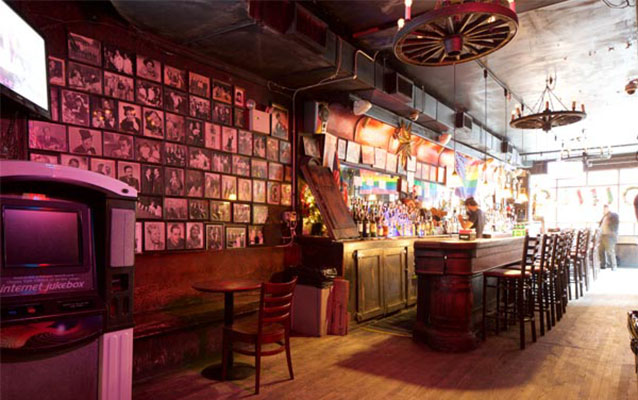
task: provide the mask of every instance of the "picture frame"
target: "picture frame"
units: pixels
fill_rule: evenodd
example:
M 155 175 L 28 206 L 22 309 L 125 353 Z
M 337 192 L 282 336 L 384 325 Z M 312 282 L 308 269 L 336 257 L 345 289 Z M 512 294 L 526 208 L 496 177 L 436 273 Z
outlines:
M 134 144 L 135 142 L 135 160 L 137 161 L 149 163 L 162 164 L 163 159 L 162 155 L 163 149 L 163 142 L 157 140 L 140 137 L 135 137 Z
M 238 141 L 237 136 L 238 134 L 237 129 L 224 126 L 220 129 L 222 129 L 221 150 L 230 153 L 238 153 Z
M 245 156 L 237 155 L 232 155 L 233 169 L 232 168 L 233 174 L 240 176 L 249 177 L 251 176 L 251 167 L 250 158 Z
M 308 136 L 303 136 L 304 153 L 306 156 L 318 159 L 322 157 L 319 150 L 319 146 L 316 138 Z
M 164 219 L 171 220 L 186 220 L 188 217 L 188 212 L 187 199 L 183 198 L 165 197 L 164 200 Z
M 59 164 L 59 155 L 57 154 L 48 154 L 36 152 L 30 152 L 29 156 L 29 160 L 35 162 L 53 164 Z
M 204 226 L 202 222 L 186 222 L 186 249 L 194 250 L 199 249 L 204 249 Z
M 264 160 L 256 159 L 252 158 L 251 161 L 251 176 L 255 178 L 268 179 L 268 162 Z
M 196 199 L 188 199 L 189 217 L 190 220 L 209 220 L 209 212 L 210 210 L 208 200 Z
M 242 130 L 238 130 L 238 144 L 237 149 L 238 153 L 247 156 L 252 156 L 253 150 L 253 142 L 252 133 L 248 131 Z
M 48 75 L 49 83 L 53 85 L 66 86 L 66 73 L 65 60 L 63 59 L 51 56 L 48 56 Z
M 205 120 L 211 120 L 211 105 L 210 100 L 192 95 L 189 95 L 189 115 L 192 117 Z
M 228 126 L 233 126 L 233 109 L 231 105 L 215 102 L 213 106 L 213 110 L 212 119 L 213 122 Z
M 136 91 L 135 89 L 136 102 L 148 106 L 159 108 L 163 108 L 163 94 L 162 85 L 154 82 L 138 79 L 136 81 Z
M 98 96 L 90 96 L 90 105 L 91 127 L 100 129 L 117 130 L 119 129 L 118 122 L 118 109 L 116 100 Z
M 102 77 L 103 79 L 102 71 L 98 68 L 70 61 L 67 64 L 67 86 L 71 89 L 77 90 L 102 95 Z
M 142 112 L 140 106 L 132 103 L 128 103 L 120 101 L 118 104 L 119 131 L 122 132 L 138 135 L 142 133 Z
M 165 165 L 169 166 L 178 167 L 185 167 L 187 162 L 188 152 L 187 146 L 178 143 L 164 142 L 164 153 Z
M 143 250 L 143 223 L 141 222 L 136 222 L 135 225 L 135 248 L 134 253 L 137 254 L 142 254 Z
M 232 155 L 230 154 L 212 151 L 212 171 L 216 172 L 220 172 L 226 174 L 232 174 Z
M 271 113 L 270 120 L 271 130 L 271 136 L 279 139 L 288 140 L 289 138 L 289 124 L 288 111 L 284 107 L 277 105 L 273 105 L 273 109 Z
M 33 120 L 29 120 L 28 125 L 28 142 L 29 148 L 42 150 L 64 152 L 68 152 L 67 131 L 67 126 L 60 124 Z
M 185 249 L 185 224 L 182 222 L 168 222 L 166 226 L 167 231 L 166 234 L 166 250 L 181 250 Z
M 397 155 L 387 152 L 386 155 L 386 171 L 392 173 L 397 173 Z
M 204 193 L 204 172 L 190 169 L 187 169 L 185 176 L 185 193 L 187 197 L 203 197 Z
M 279 205 L 281 200 L 281 184 L 277 182 L 273 182 L 269 181 L 267 183 L 267 200 L 268 204 Z
M 136 57 L 134 53 L 122 49 L 105 43 L 103 46 L 104 66 L 105 69 L 132 76 L 134 74 L 135 68 Z
M 164 112 L 160 110 L 144 107 L 143 110 L 143 135 L 146 136 L 158 139 L 164 139 Z
M 284 175 L 284 166 L 281 164 L 270 162 L 268 164 L 268 180 L 279 181 L 279 182 L 283 181 Z
M 243 226 L 226 226 L 226 246 L 228 249 L 239 248 L 246 248 L 246 228 Z
M 263 135 L 258 134 L 254 134 L 253 137 L 253 156 L 266 159 L 266 147 L 267 137 Z
M 101 42 L 97 40 L 84 36 L 75 33 L 69 32 L 67 38 L 67 54 L 70 59 L 93 65 L 98 67 L 102 67 L 102 53 Z
M 164 215 L 163 211 L 162 202 L 162 198 L 155 196 L 139 196 L 138 200 L 136 203 L 136 218 L 141 219 L 162 219 Z
M 205 124 L 205 147 L 216 150 L 221 150 L 221 142 L 222 138 L 221 127 L 222 126 L 208 122 L 207 122 Z
M 163 168 L 158 165 L 153 165 L 141 164 L 141 193 L 160 196 L 164 193 L 164 189 L 163 185 L 164 183 Z
M 235 86 L 234 89 L 234 106 L 244 108 L 245 106 L 245 89 L 241 87 Z
M 211 170 L 211 150 L 206 149 L 202 148 L 189 146 L 188 150 L 189 152 L 189 159 L 188 166 L 191 168 L 199 169 L 208 171 Z
M 360 161 L 361 145 L 357 143 L 352 141 L 348 141 L 347 148 L 346 161 L 352 163 L 357 163 L 357 165 Z
M 253 188 L 252 192 L 253 196 L 253 203 L 266 203 L 266 181 L 253 179 Z
M 370 165 L 374 165 L 375 159 L 375 148 L 371 146 L 362 145 L 361 147 L 362 163 L 365 164 Z
M 246 223 L 246 224 L 250 223 L 251 212 L 251 205 L 242 203 L 233 203 L 233 222 L 236 223 Z
M 205 228 L 206 230 L 206 249 L 216 251 L 222 250 L 225 248 L 224 231 L 224 226 L 221 224 L 206 224 Z
M 219 173 L 215 173 L 205 172 L 205 180 L 204 197 L 211 199 L 217 199 L 221 198 L 221 177 Z
M 172 87 L 183 91 L 186 90 L 186 71 L 169 65 L 164 65 L 164 85 Z
M 337 149 L 337 137 L 327 133 L 324 135 L 323 156 L 323 160 L 322 165 L 329 168 L 332 171 L 334 167 L 336 153 Z
M 387 151 L 384 149 L 379 148 L 375 148 L 374 152 L 375 152 L 374 168 L 384 170 L 386 169 Z
M 69 124 L 76 125 L 89 126 L 90 119 L 89 112 L 89 98 L 88 94 L 78 92 L 64 89 L 61 89 L 61 108 L 62 122 Z
M 247 126 L 247 113 L 245 109 L 235 107 L 233 111 L 234 119 L 233 118 L 234 124 L 234 126 L 238 128 L 245 129 Z
M 144 251 L 160 251 L 165 250 L 166 235 L 165 234 L 165 222 L 147 221 L 144 224 Z
M 49 94 L 50 98 L 51 120 L 56 122 L 60 120 L 60 89 L 55 86 L 50 86 Z
M 347 149 L 347 140 L 339 138 L 338 137 L 337 148 L 337 155 L 340 160 L 344 160 L 346 159 Z
M 136 75 L 141 78 L 147 79 L 156 82 L 161 83 L 162 77 L 162 66 L 161 62 L 150 57 L 138 54 L 136 60 Z
M 69 149 L 71 153 L 87 155 L 100 156 L 102 155 L 102 131 L 85 128 L 70 126 L 68 130 Z
M 281 197 L 280 204 L 286 206 L 290 206 L 292 201 L 292 185 L 290 184 L 282 184 L 281 187 Z
M 213 79 L 213 90 L 212 97 L 215 101 L 224 103 L 229 104 L 233 104 L 233 94 L 232 85 L 228 83 Z
M 279 156 L 279 161 L 284 164 L 291 164 L 292 160 L 291 143 L 286 141 L 281 141 L 280 143 Z
M 196 73 L 189 70 L 189 93 L 193 94 L 200 97 L 206 98 L 210 98 L 210 78 Z
M 103 71 L 103 76 L 104 94 L 107 96 L 130 102 L 135 101 L 135 93 L 134 78 L 108 71 Z
M 210 208 L 210 221 L 230 222 L 232 217 L 231 210 L 231 203 L 227 201 L 209 200 Z
M 264 245 L 264 237 L 263 226 L 250 225 L 248 228 L 248 233 L 249 245 L 252 246 L 260 246 Z
M 72 154 L 60 154 L 60 164 L 66 166 L 72 167 L 85 170 L 89 169 L 89 156 L 83 156 Z
M 222 175 L 221 183 L 222 199 L 227 200 L 233 200 L 233 201 L 237 200 L 237 178 L 233 176 L 227 175 Z
M 140 191 L 140 164 L 138 163 L 126 161 L 117 161 L 117 168 L 118 172 L 116 177 L 121 181 L 132 187 L 138 191 Z
M 116 164 L 115 160 L 112 160 L 92 157 L 90 161 L 90 170 L 112 178 L 116 178 Z
M 252 223 L 255 224 L 264 224 L 267 222 L 268 216 L 268 206 L 266 205 L 252 205 Z
M 252 180 L 250 179 L 238 178 L 238 192 L 237 196 L 239 201 L 252 202 Z
M 271 161 L 278 161 L 279 159 L 279 140 L 273 138 L 267 137 L 266 140 L 266 158 Z
M 183 196 L 185 193 L 185 180 L 184 169 L 179 168 L 165 167 L 165 195 L 170 196 Z
M 183 92 L 173 89 L 164 86 L 164 107 L 166 111 L 176 113 L 183 115 L 189 115 L 189 102 L 187 94 Z
M 187 125 L 186 136 L 186 144 L 202 147 L 204 147 L 205 142 L 204 133 L 204 121 L 188 118 L 186 120 Z

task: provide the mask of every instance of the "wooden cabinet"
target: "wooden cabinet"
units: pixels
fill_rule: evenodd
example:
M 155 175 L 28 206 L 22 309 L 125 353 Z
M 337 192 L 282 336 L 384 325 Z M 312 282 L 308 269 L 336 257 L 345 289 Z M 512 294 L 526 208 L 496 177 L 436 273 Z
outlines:
M 383 250 L 383 295 L 385 311 L 387 313 L 398 310 L 406 306 L 406 286 L 407 264 L 407 248 L 398 247 Z
M 357 282 L 356 289 L 356 297 L 357 301 L 356 310 L 356 319 L 359 321 L 366 320 L 384 314 L 385 310 L 384 291 L 384 282 L 385 280 L 383 251 L 379 249 L 373 249 L 369 250 L 359 250 L 354 252 Z

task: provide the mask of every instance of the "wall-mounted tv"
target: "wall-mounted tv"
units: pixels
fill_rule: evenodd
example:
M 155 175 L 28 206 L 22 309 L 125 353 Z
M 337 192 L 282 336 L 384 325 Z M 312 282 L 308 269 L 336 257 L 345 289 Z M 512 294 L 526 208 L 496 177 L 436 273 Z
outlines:
M 44 38 L 3 1 L 0 0 L 0 47 L 0 94 L 9 98 L 24 106 L 29 110 L 50 119 L 50 113 L 47 80 L 47 59 Z

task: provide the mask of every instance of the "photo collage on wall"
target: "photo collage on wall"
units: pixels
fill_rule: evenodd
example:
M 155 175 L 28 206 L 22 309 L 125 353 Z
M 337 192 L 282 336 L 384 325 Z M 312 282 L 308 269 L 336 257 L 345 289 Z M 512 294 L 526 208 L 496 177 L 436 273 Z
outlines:
M 93 171 L 119 180 L 138 190 L 136 237 L 136 252 L 171 250 L 216 250 L 264 245 L 264 225 L 268 223 L 269 206 L 289 206 L 291 202 L 291 151 L 288 110 L 276 105 L 271 116 L 271 134 L 249 132 L 245 89 L 196 71 L 191 71 L 74 33 L 69 33 L 67 40 L 68 57 L 48 57 L 52 121 L 30 120 L 28 126 L 29 159 L 33 161 L 64 165 Z

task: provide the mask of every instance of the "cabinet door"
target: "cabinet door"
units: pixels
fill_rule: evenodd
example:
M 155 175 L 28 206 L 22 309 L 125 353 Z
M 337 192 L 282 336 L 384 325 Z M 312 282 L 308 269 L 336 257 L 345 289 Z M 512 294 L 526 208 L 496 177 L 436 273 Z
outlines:
M 406 296 L 405 292 L 406 284 L 405 278 L 407 269 L 407 248 L 403 247 L 386 249 L 383 252 L 383 284 L 384 304 L 385 312 L 388 313 L 406 307 Z
M 356 320 L 361 321 L 369 319 L 384 313 L 383 294 L 383 252 L 379 249 L 371 250 L 357 250 L 353 255 L 356 263 L 357 283 L 357 301 Z
M 407 266 L 406 270 L 407 296 L 407 304 L 408 306 L 416 304 L 417 298 L 417 291 L 418 279 L 415 273 L 415 264 L 414 251 L 413 247 L 407 247 Z

